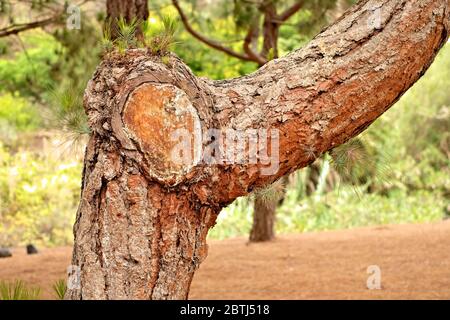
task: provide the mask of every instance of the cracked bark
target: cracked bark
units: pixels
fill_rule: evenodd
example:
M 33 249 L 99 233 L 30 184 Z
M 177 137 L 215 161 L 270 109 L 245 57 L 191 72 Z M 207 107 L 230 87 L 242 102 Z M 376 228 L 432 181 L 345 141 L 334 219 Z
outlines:
M 267 64 L 251 75 L 231 80 L 217 81 L 196 78 L 181 60 L 174 56 L 165 64 L 144 50 L 128 50 L 125 55 L 111 54 L 101 63 L 86 90 L 84 103 L 92 133 L 86 152 L 81 199 L 74 228 L 75 241 L 72 264 L 81 267 L 81 288 L 68 290 L 66 299 L 187 299 L 192 276 L 207 254 L 206 236 L 221 209 L 238 197 L 271 183 L 286 174 L 308 165 L 319 155 L 343 143 L 361 132 L 398 100 L 400 96 L 422 76 L 448 37 L 450 4 L 448 0 L 365 0 L 350 9 L 335 23 L 313 39 L 306 47 Z M 193 131 L 198 122 L 203 133 L 208 128 L 276 128 L 280 131 L 279 171 L 269 176 L 261 174 L 262 164 L 239 164 L 207 165 L 200 163 L 186 167 L 172 163 L 167 153 L 172 146 L 167 138 L 173 129 L 183 127 Z M 368 22 L 376 7 L 381 9 L 381 23 L 374 29 Z

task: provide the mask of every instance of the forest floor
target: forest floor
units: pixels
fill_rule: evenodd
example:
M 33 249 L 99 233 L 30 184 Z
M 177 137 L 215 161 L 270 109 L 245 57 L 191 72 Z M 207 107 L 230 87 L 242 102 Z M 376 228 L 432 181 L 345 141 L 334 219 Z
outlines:
M 248 244 L 245 238 L 209 241 L 209 255 L 196 274 L 191 287 L 190 299 L 427 299 L 450 299 L 450 220 L 436 223 L 416 225 L 397 225 L 292 235 L 279 235 L 275 241 L 267 243 Z M 42 287 L 42 298 L 51 299 L 55 298 L 52 287 L 56 280 L 64 278 L 66 268 L 70 263 L 71 247 L 44 249 L 37 255 L 27 256 L 23 248 L 14 250 L 12 258 L 0 259 L 0 280 L 8 280 L 21 279 L 30 285 Z M 381 290 L 367 290 L 368 268 L 372 265 L 378 265 L 381 271 Z

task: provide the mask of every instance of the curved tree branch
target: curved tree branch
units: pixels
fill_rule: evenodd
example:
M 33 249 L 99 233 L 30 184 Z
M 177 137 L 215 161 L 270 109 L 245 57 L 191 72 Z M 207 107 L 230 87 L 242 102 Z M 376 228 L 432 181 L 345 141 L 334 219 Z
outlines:
M 317 156 L 345 142 L 364 130 L 398 100 L 425 72 L 448 37 L 450 26 L 450 0 L 386 0 L 382 2 L 371 0 L 363 0 L 349 10 L 334 24 L 317 36 L 304 48 L 296 51 L 283 58 L 269 62 L 251 76 L 212 83 L 216 97 L 215 106 L 218 111 L 216 116 L 223 126 L 245 130 L 256 127 L 275 128 L 280 132 L 279 169 L 276 175 L 261 175 L 261 165 L 247 165 L 242 167 L 242 171 L 235 168 L 224 172 L 218 181 L 225 181 L 212 189 L 222 191 L 221 201 L 229 202 L 240 188 L 239 195 L 244 195 L 254 189 L 265 185 L 288 173 L 311 163 Z M 248 179 L 239 178 L 240 183 L 229 188 L 228 181 L 236 181 L 238 175 L 247 172 Z
M 37 28 L 41 28 L 53 24 L 58 24 L 65 15 L 66 6 L 64 4 L 52 3 L 53 4 L 40 3 L 40 7 L 46 10 L 46 15 L 50 15 L 50 17 L 43 19 L 26 23 L 12 24 L 0 29 L 0 38 L 12 35 L 16 35 L 22 32 L 33 29 Z M 81 7 L 87 3 L 88 3 L 94 0 L 81 0 L 78 2 L 72 4 Z M 26 2 L 32 7 L 34 1 L 21 1 Z M 30 7 L 29 10 L 33 10 Z
M 15 35 L 21 32 L 37 28 L 42 27 L 55 23 L 59 20 L 62 15 L 61 13 L 60 15 L 54 16 L 41 20 L 28 23 L 20 24 L 14 24 L 2 29 L 0 29 L 0 38 L 12 35 Z
M 228 47 L 224 46 L 218 42 L 214 40 L 208 38 L 203 35 L 195 30 L 191 25 L 187 17 L 183 11 L 178 1 L 179 0 L 172 0 L 173 5 L 177 10 L 183 24 L 188 32 L 197 39 L 203 43 L 215 49 L 225 53 L 233 57 L 246 61 L 250 61 L 260 63 L 257 59 L 248 55 L 239 53 Z
M 302 8 L 304 4 L 304 0 L 299 0 L 293 5 L 278 16 L 277 21 L 279 21 L 279 23 L 285 22 L 286 21 Z

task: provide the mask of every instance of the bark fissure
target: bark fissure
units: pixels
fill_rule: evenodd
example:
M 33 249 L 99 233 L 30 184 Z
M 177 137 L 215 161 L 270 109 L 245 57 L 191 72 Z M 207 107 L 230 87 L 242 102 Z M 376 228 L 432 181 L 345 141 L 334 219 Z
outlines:
M 96 219 L 98 223 L 98 227 L 96 231 L 96 237 L 95 248 L 93 248 L 93 252 L 95 252 L 99 255 L 97 257 L 99 261 L 101 269 L 103 270 L 104 288 L 103 290 L 105 294 L 105 299 L 109 299 L 109 295 L 108 290 L 109 289 L 108 282 L 108 274 L 106 270 L 109 266 L 106 264 L 103 247 L 101 241 L 103 234 L 104 230 L 103 221 L 105 221 L 105 217 L 106 213 L 104 201 L 105 201 L 106 188 L 107 188 L 102 178 L 102 183 L 99 192 L 99 198 L 98 196 L 99 201 L 97 207 L 97 212 L 99 219 Z M 93 221 L 93 226 L 96 223 Z

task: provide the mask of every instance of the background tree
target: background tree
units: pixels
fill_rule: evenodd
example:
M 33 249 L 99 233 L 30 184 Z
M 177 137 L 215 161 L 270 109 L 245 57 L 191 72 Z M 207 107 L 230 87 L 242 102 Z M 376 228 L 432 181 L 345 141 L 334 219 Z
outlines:
M 106 4 L 107 12 L 107 27 L 110 27 L 110 36 L 112 40 L 116 39 L 119 35 L 119 29 L 117 23 L 120 19 L 124 19 L 125 22 L 130 23 L 133 21 L 145 21 L 149 18 L 148 0 L 107 0 Z M 142 37 L 142 30 L 139 28 L 137 28 L 137 37 Z
M 317 36 L 305 48 L 294 52 L 284 58 L 268 63 L 257 72 L 246 77 L 216 82 L 195 77 L 180 60 L 164 51 L 151 55 L 152 50 L 132 49 L 124 53 L 112 51 L 98 68 L 86 90 L 85 107 L 92 132 L 86 152 L 82 197 L 77 215 L 73 264 L 81 267 L 81 290 L 69 290 L 67 297 L 74 299 L 113 299 L 117 298 L 166 299 L 186 298 L 194 272 L 207 255 L 206 236 L 221 209 L 236 198 L 273 182 L 286 174 L 311 163 L 315 158 L 311 154 L 318 155 L 335 148 L 363 131 L 392 105 L 425 71 L 448 38 L 449 24 L 449 1 L 390 0 L 383 4 L 378 23 L 371 23 L 373 15 L 380 7 L 377 1 L 365 0 L 353 7 L 340 19 Z M 184 128 L 193 133 L 199 121 L 202 132 L 208 128 L 224 128 L 236 125 L 237 129 L 259 128 L 280 130 L 280 168 L 276 174 L 268 176 L 261 173 L 262 165 L 204 165 L 197 163 L 182 166 L 172 161 L 169 155 L 174 143 L 166 140 L 173 128 Z M 173 102 L 175 96 L 179 99 L 167 109 L 164 104 Z M 183 115 L 183 122 L 173 114 Z

